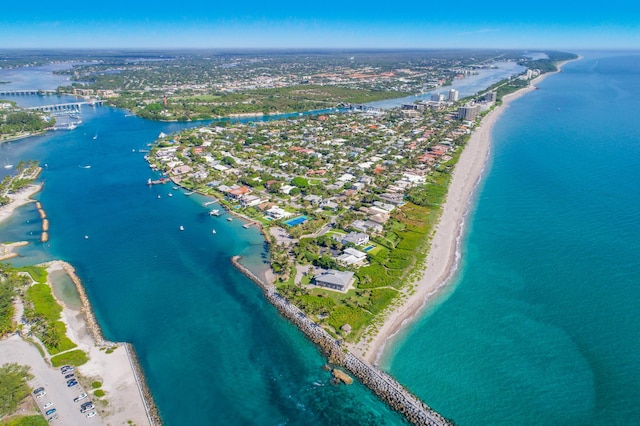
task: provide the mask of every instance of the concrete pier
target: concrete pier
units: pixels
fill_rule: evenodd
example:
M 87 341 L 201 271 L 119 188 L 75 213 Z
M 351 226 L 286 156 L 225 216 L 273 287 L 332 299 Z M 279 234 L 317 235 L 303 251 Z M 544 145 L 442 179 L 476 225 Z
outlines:
M 238 262 L 241 256 L 234 256 L 231 260 L 234 266 L 241 272 L 261 287 L 267 300 L 275 306 L 282 315 L 294 323 L 309 339 L 320 347 L 328 358 L 329 362 L 343 367 L 356 377 L 392 408 L 404 415 L 409 422 L 416 425 L 442 426 L 454 424 L 429 407 L 416 396 L 410 392 L 388 374 L 361 360 L 351 353 L 325 330 L 313 321 L 302 311 L 277 292 L 274 285 L 266 282 Z

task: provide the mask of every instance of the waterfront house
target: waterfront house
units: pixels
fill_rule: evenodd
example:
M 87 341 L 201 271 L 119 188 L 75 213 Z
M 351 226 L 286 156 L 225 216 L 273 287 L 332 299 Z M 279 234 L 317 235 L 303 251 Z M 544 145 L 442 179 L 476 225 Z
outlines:
M 316 285 L 337 291 L 346 292 L 354 281 L 354 272 L 348 271 L 339 271 L 331 269 L 327 270 L 322 270 L 322 272 L 315 276 L 314 280 Z
M 356 232 L 351 232 L 345 236 L 342 236 L 341 241 L 343 244 L 352 243 L 359 246 L 362 246 L 368 243 L 370 238 L 368 234 Z
M 366 263 L 367 257 L 366 253 L 360 251 L 354 248 L 350 247 L 343 251 L 343 254 L 336 259 L 338 263 L 342 264 L 346 266 L 356 267 L 360 267 Z

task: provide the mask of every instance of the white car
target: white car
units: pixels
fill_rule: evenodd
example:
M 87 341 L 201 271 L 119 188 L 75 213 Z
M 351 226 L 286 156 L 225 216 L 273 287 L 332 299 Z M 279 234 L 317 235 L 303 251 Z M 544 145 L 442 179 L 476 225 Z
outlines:
M 94 411 L 90 412 L 89 412 L 86 417 L 89 418 L 96 416 L 96 412 Z
M 36 398 L 40 399 L 41 398 L 45 396 L 46 394 L 46 392 L 44 391 L 41 392 L 36 395 Z
M 74 398 L 74 402 L 78 402 L 86 398 L 87 396 L 87 394 L 85 393 L 81 393 L 81 394 Z
M 43 405 L 43 409 L 46 409 L 52 406 L 53 404 L 53 402 L 48 402 Z

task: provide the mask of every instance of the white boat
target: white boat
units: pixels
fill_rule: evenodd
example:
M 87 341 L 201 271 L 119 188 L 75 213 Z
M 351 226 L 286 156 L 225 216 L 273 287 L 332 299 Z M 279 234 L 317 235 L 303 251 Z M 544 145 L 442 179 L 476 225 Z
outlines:
M 5 169 L 9 169 L 13 168 L 13 165 L 8 163 L 8 158 L 7 161 L 5 163 L 4 167 Z
M 195 193 L 195 191 L 191 191 L 189 192 L 185 192 L 184 194 L 185 196 L 189 196 Z
M 85 235 L 84 238 L 87 239 L 89 238 L 88 235 Z
M 171 197 L 173 196 L 172 193 L 168 193 L 168 196 Z
M 161 197 L 161 195 L 157 195 L 157 198 L 160 199 Z
M 99 137 L 97 136 L 99 135 L 95 134 L 92 139 L 95 140 Z
M 180 231 L 184 231 L 184 226 L 180 225 L 179 229 Z
M 212 232 L 212 234 L 216 234 L 217 233 L 215 229 L 213 229 Z
M 233 220 L 231 217 L 228 217 L 227 219 L 229 222 Z
M 215 209 L 216 210 L 211 210 L 209 213 L 210 216 L 218 216 L 220 215 L 219 210 Z

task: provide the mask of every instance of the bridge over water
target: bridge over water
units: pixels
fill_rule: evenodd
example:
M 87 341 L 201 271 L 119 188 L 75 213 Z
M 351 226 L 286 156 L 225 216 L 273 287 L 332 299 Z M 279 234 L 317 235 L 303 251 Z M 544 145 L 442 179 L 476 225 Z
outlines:
M 16 90 L 0 90 L 0 96 L 18 96 L 39 95 L 43 96 L 48 95 L 53 95 L 58 94 L 56 90 L 31 89 L 18 89 Z
M 25 109 L 30 110 L 48 112 L 54 112 L 75 110 L 78 111 L 81 109 L 82 105 L 89 105 L 93 106 L 98 105 L 102 105 L 104 101 L 102 100 L 92 100 L 90 101 L 74 102 L 49 105 L 33 106 Z

